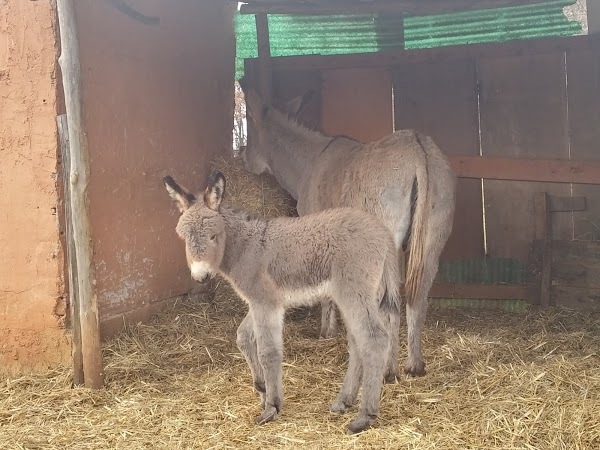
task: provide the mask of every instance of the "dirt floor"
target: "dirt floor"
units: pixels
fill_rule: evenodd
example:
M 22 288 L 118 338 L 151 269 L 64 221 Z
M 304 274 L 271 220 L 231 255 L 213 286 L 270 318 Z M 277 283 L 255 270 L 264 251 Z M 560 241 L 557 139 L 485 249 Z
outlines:
M 484 310 L 472 311 L 432 308 L 424 337 L 429 374 L 419 379 L 406 378 L 384 388 L 380 417 L 375 428 L 356 436 L 346 436 L 345 428 L 351 417 L 330 414 L 327 410 L 342 380 L 347 360 L 345 337 L 317 342 L 319 311 L 295 311 L 287 318 L 284 377 L 285 400 L 283 414 L 275 423 L 255 427 L 253 419 L 259 412 L 258 398 L 253 391 L 248 367 L 235 346 L 236 327 L 245 314 L 246 306 L 222 289 L 213 302 L 188 299 L 149 324 L 135 326 L 104 347 L 107 388 L 96 392 L 82 388 L 70 389 L 70 369 L 52 371 L 43 376 L 7 380 L 0 385 L 0 449 L 91 449 L 192 448 L 213 449 L 312 448 L 316 449 L 357 448 L 388 449 L 600 449 L 600 315 L 558 310 L 520 314 Z

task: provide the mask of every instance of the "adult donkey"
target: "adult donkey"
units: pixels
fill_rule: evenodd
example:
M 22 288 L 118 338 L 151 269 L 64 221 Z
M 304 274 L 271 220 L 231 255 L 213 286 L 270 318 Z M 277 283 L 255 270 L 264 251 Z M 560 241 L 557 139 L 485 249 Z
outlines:
M 306 99 L 299 97 L 289 102 L 282 111 L 265 104 L 256 92 L 248 87 L 243 79 L 239 81 L 245 94 L 248 131 L 248 143 L 242 155 L 246 169 L 256 174 L 269 173 L 297 200 L 297 209 L 300 216 L 326 209 L 343 206 L 359 208 L 379 218 L 392 231 L 399 257 L 405 244 L 409 253 L 406 271 L 405 291 L 407 299 L 408 356 L 403 370 L 410 375 L 425 375 L 425 364 L 422 356 L 421 337 L 427 309 L 427 297 L 437 271 L 440 255 L 451 232 L 455 206 L 455 191 L 456 179 L 447 159 L 431 138 L 413 130 L 400 130 L 378 141 L 365 144 L 344 136 L 331 137 L 303 126 L 295 121 Z M 337 321 L 334 306 L 329 299 L 322 299 L 321 337 L 328 337 L 335 334 Z

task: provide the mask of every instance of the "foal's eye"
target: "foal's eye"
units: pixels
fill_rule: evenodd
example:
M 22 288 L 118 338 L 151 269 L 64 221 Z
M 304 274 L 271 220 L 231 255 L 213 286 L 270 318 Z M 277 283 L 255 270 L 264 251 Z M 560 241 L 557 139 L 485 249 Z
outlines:
M 211 241 L 214 241 L 215 240 L 217 236 L 216 235 L 212 235 L 210 238 Z

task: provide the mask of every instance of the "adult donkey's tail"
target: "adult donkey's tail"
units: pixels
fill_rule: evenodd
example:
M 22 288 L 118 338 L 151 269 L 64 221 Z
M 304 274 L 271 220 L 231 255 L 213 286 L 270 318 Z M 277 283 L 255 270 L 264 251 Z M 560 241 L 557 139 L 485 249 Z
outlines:
M 405 288 L 408 304 L 412 304 L 420 293 L 419 290 L 423 288 L 423 281 L 425 258 L 425 247 L 427 236 L 427 226 L 429 218 L 429 177 L 427 155 L 419 134 L 415 131 L 415 139 L 418 146 L 415 150 L 415 157 L 417 158 L 416 169 L 416 195 L 410 233 L 409 256 L 407 267 L 406 281 Z
M 383 298 L 382 296 L 380 307 L 393 314 L 400 314 L 401 302 L 401 282 L 401 276 L 397 250 L 390 238 L 390 245 L 384 263 L 383 275 L 384 293 Z

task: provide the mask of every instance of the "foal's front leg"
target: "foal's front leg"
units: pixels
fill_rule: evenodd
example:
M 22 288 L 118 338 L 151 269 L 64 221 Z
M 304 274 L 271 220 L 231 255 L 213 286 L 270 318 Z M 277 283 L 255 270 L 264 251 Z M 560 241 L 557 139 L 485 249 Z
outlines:
M 270 305 L 251 306 L 250 311 L 253 321 L 254 334 L 256 338 L 258 359 L 264 375 L 265 397 L 262 414 L 256 418 L 256 422 L 260 424 L 275 420 L 280 413 L 283 403 L 282 371 L 283 353 L 283 331 L 284 307 Z
M 252 376 L 254 387 L 259 394 L 261 399 L 261 407 L 264 408 L 265 400 L 265 381 L 263 371 L 258 358 L 256 339 L 254 333 L 252 316 L 249 312 L 240 324 L 237 331 L 237 345 L 249 366 Z

